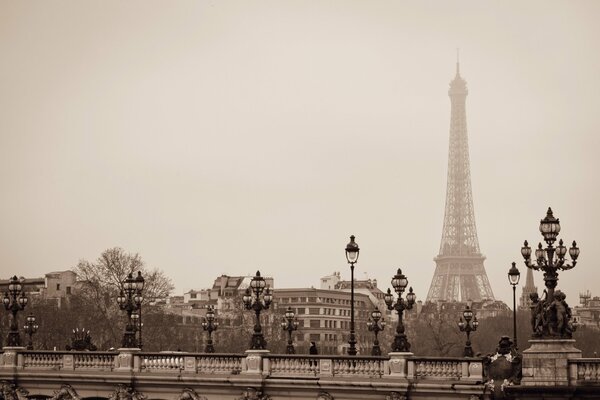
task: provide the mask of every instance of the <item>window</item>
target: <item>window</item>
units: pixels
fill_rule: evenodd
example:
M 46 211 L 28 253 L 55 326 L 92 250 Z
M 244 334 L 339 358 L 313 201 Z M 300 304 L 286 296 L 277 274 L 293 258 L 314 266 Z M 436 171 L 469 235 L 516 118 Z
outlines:
M 316 297 L 309 297 L 308 299 L 307 297 L 307 302 L 312 303 L 316 303 Z
M 318 308 L 309 308 L 309 314 L 312 315 L 319 315 L 320 313 L 320 309 Z
M 57 291 L 60 290 L 60 283 L 57 283 L 56 285 L 56 289 Z
M 310 334 L 310 341 L 319 342 L 320 340 L 320 334 Z
M 297 314 L 300 315 L 307 313 L 305 312 L 305 308 L 298 308 L 297 310 Z
M 191 293 L 190 296 L 190 298 L 195 299 L 197 298 L 197 294 L 195 293 Z
M 67 295 L 71 295 L 71 288 L 72 287 L 68 286 L 66 288 L 66 293 Z
M 313 328 L 320 328 L 320 320 L 310 320 L 310 327 Z
M 298 326 L 301 328 L 303 328 L 305 324 L 304 323 L 304 319 L 300 319 L 299 321 L 298 319 Z
M 300 333 L 296 335 L 296 340 L 299 342 L 304 341 L 304 334 Z

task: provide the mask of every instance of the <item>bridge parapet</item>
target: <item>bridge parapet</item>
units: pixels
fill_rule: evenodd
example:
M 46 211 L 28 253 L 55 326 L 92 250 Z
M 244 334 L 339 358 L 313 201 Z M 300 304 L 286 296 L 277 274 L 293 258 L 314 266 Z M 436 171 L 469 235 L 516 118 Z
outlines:
M 63 385 L 67 385 L 77 392 L 79 397 L 65 400 L 78 400 L 90 397 L 109 399 L 123 385 L 151 399 L 179 400 L 185 391 L 194 388 L 208 400 L 219 399 L 242 399 L 249 388 L 267 394 L 267 398 L 284 397 L 293 400 L 321 398 L 323 390 L 334 398 L 361 400 L 382 400 L 387 397 L 401 399 L 410 392 L 420 398 L 453 399 L 474 397 L 485 398 L 482 370 L 482 360 L 478 358 L 452 358 L 416 357 L 410 353 L 391 353 L 387 356 L 282 355 L 265 351 L 249 351 L 245 354 L 191 353 L 179 352 L 157 353 L 143 353 L 136 349 L 121 349 L 115 352 L 36 351 L 5 348 L 0 360 L 0 381 L 16 383 L 34 397 L 54 396 Z
M 570 384 L 586 384 L 593 383 L 600 384 L 600 359 L 596 358 L 580 358 L 578 359 L 572 359 L 568 360 Z

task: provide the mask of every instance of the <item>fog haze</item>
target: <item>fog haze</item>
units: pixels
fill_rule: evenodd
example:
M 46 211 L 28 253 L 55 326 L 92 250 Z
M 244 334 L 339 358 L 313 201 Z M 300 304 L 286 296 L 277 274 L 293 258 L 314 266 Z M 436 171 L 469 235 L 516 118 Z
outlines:
M 524 238 L 535 244 L 542 239 L 537 228 L 549 205 L 562 222 L 561 236 L 569 245 L 575 238 L 582 252 L 576 269 L 561 273 L 559 284 L 573 307 L 579 292 L 587 288 L 598 296 L 600 247 L 596 243 L 600 220 L 598 183 L 600 107 L 600 3 L 593 1 L 404 2 L 392 1 L 226 1 L 98 1 L 94 2 L 46 1 L 0 3 L 0 183 L 0 265 L 2 279 L 14 274 L 30 277 L 75 267 L 79 259 L 95 260 L 103 250 L 115 246 L 140 253 L 148 266 L 162 269 L 175 283 L 177 294 L 210 286 L 217 274 L 250 275 L 258 270 L 275 278 L 275 287 L 319 286 L 319 278 L 336 270 L 350 278 L 343 249 L 353 233 L 361 249 L 355 277 L 376 278 L 384 291 L 398 266 L 404 270 L 419 299 L 425 300 L 438 255 L 444 215 L 450 112 L 448 85 L 455 74 L 456 48 L 460 48 L 460 73 L 468 83 L 467 113 L 474 205 L 480 246 L 495 297 L 512 301 L 506 273 L 514 260 L 525 277 L 520 251 Z M 535 273 L 536 286 L 543 287 L 541 273 Z

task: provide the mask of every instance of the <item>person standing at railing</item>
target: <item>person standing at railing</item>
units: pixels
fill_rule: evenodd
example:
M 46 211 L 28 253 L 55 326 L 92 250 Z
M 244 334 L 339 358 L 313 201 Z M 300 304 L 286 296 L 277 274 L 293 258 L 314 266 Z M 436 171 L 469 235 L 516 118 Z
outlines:
M 312 355 L 316 355 L 318 354 L 318 350 L 314 341 L 312 341 L 309 350 L 309 354 Z

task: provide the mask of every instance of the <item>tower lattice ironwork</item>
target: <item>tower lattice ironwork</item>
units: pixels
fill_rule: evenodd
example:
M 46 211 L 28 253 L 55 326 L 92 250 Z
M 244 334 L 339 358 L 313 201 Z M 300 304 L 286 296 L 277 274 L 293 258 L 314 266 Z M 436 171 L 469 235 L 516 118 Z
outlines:
M 459 63 L 457 62 L 456 76 L 450 83 L 449 95 L 451 102 L 451 115 L 447 185 L 444 222 L 439 255 L 435 258 L 436 268 L 426 301 L 480 301 L 486 299 L 495 300 L 483 264 L 485 257 L 480 253 L 475 220 L 471 184 L 465 102 L 468 93 L 466 81 L 460 76 Z

